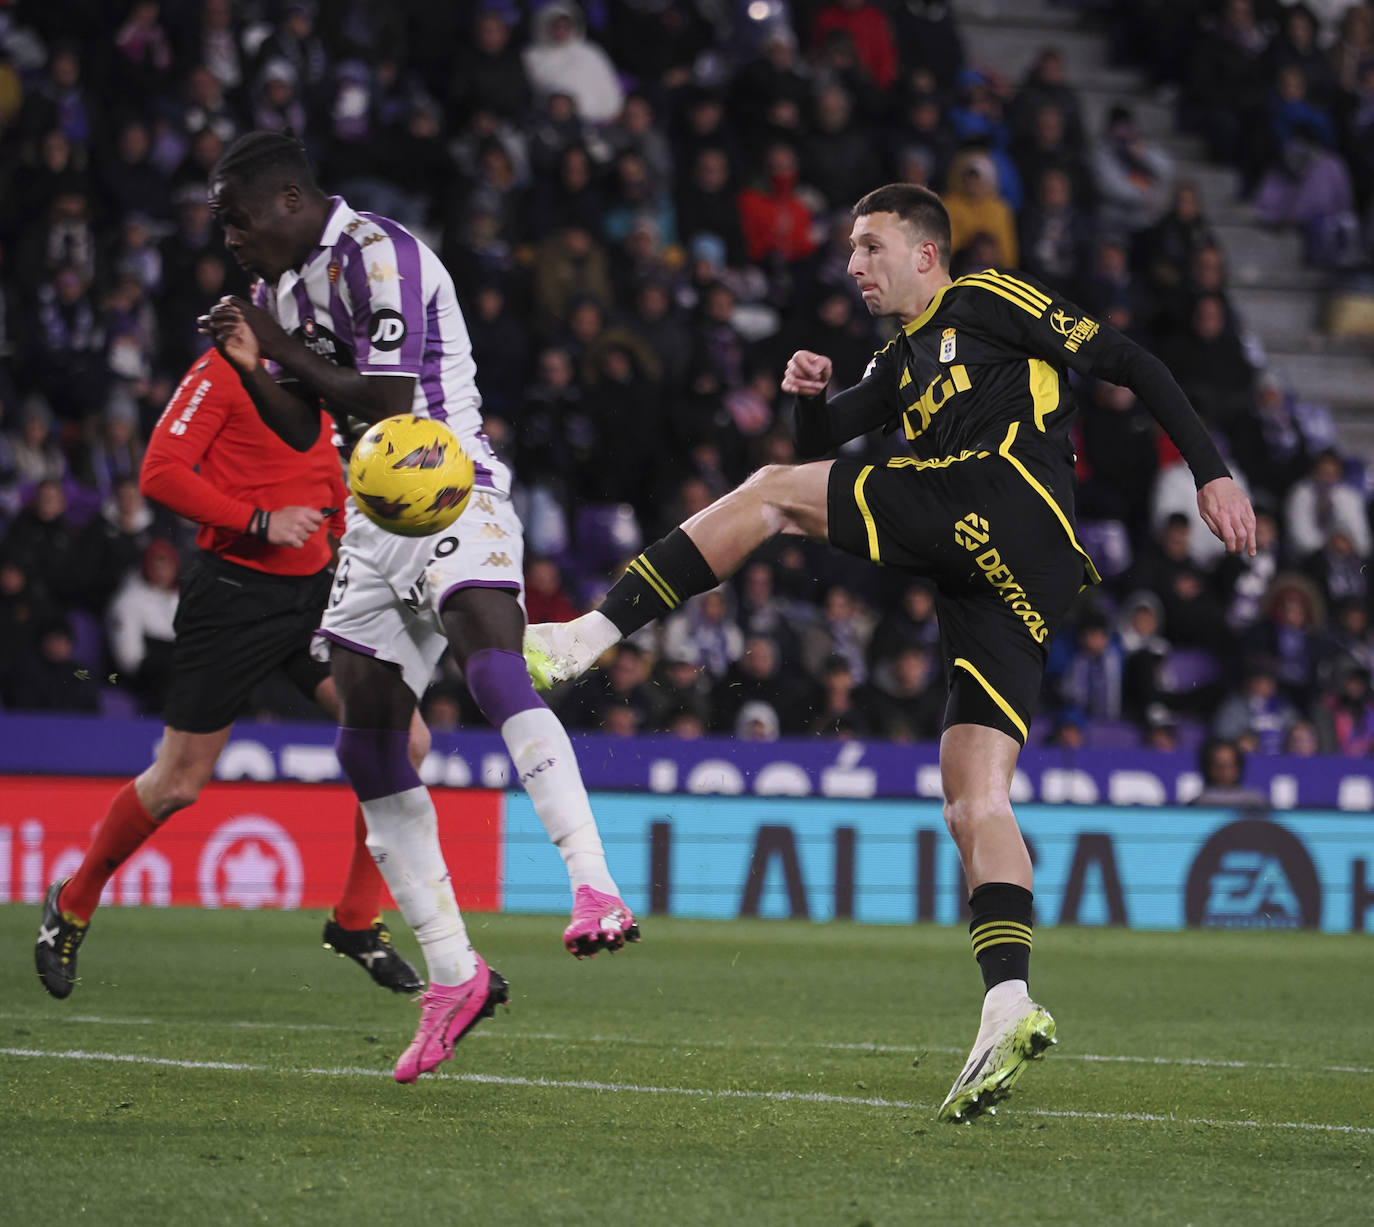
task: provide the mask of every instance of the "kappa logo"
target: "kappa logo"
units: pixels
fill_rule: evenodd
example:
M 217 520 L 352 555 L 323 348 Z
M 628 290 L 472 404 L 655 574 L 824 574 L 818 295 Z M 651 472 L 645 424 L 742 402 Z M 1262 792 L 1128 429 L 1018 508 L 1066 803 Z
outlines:
M 396 351 L 403 343 L 407 334 L 407 330 L 404 318 L 400 313 L 389 308 L 381 308 L 373 313 L 369 341 L 372 348 L 382 352 Z
M 345 233 L 351 235 L 364 226 L 370 224 L 367 218 L 357 217 L 345 227 Z
M 957 543 L 970 551 L 975 551 L 988 543 L 990 535 L 988 520 L 971 512 L 955 524 L 954 535 Z
M 481 527 L 477 535 L 479 540 L 505 539 L 511 534 L 493 522 L 486 522 Z
M 385 241 L 386 236 L 378 231 L 367 235 L 360 241 L 359 246 L 361 250 L 373 244 L 380 242 Z
M 391 280 L 398 280 L 403 279 L 394 265 L 387 261 L 376 261 L 369 267 L 368 278 L 375 283 L 381 283 Z
M 479 565 L 486 567 L 487 566 L 508 567 L 512 565 L 512 560 L 506 552 L 493 552 Z
M 474 505 L 477 510 L 485 514 L 489 515 L 494 513 L 494 504 L 491 496 L 486 493 L 478 493 L 475 498 Z

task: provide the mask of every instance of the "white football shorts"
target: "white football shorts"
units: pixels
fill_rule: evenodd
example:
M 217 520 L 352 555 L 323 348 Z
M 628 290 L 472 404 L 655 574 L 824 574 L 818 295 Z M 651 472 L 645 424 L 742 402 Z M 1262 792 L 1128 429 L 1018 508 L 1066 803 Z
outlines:
M 448 643 L 438 612 L 451 593 L 472 586 L 511 590 L 523 606 L 523 531 L 508 494 L 509 475 L 499 470 L 495 473 L 479 473 L 479 483 L 460 517 L 446 530 L 431 537 L 413 538 L 390 533 L 363 516 L 350 496 L 333 586 L 316 635 L 316 657 L 327 658 L 330 642 L 399 666 L 405 681 L 419 699 L 423 694 Z

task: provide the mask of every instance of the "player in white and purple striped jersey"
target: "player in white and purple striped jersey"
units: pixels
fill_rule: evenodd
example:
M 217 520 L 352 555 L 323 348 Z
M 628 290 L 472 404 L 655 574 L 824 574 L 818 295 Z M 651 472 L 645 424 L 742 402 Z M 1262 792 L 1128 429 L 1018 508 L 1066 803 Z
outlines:
M 256 132 L 236 139 L 211 173 L 211 205 L 237 262 L 260 279 L 252 303 L 230 297 L 212 308 L 202 325 L 235 368 L 264 421 L 294 447 L 307 448 L 318 434 L 320 401 L 336 420 L 344 457 L 366 425 L 407 411 L 446 421 L 475 461 L 478 487 L 459 521 L 437 539 L 394 536 L 367 520 L 350 501 L 333 590 L 319 633 L 328 645 L 343 716 L 336 745 L 340 764 L 359 797 L 369 828 L 368 844 L 407 923 L 415 929 L 428 963 L 430 982 L 417 1035 L 396 1066 L 396 1079 L 410 1082 L 448 1057 L 457 1041 L 507 995 L 506 982 L 470 949 L 440 849 L 434 807 L 405 753 L 410 716 L 446 646 L 452 649 L 477 703 L 504 739 L 519 777 L 568 869 L 575 902 L 564 945 L 580 958 L 638 940 L 638 928 L 613 881 L 567 733 L 533 689 L 523 660 L 522 529 L 510 505 L 510 475 L 481 434 L 480 401 L 469 339 L 450 276 L 433 252 L 394 220 L 357 212 L 319 189 L 300 141 L 287 134 Z

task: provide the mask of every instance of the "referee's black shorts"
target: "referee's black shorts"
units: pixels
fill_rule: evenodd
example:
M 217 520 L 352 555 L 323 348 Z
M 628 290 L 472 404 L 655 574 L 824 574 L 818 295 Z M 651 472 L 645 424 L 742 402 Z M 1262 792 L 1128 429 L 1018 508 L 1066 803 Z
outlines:
M 328 596 L 332 575 L 328 569 L 307 576 L 279 576 L 244 567 L 201 550 L 186 569 L 174 624 L 173 675 L 162 718 L 168 727 L 189 733 L 210 733 L 231 725 L 243 712 L 255 687 L 280 667 L 303 694 L 312 700 L 319 683 L 330 674 L 328 665 L 312 659 L 309 645 Z
M 1037 705 L 1049 644 L 1085 580 L 1090 563 L 1071 538 L 1069 524 L 1052 498 L 998 452 L 980 452 L 931 462 L 902 457 L 877 466 L 842 460 L 833 464 L 828 487 L 829 540 L 848 553 L 931 578 L 937 588 L 937 613 L 950 691 L 943 724 L 970 723 L 997 728 L 1024 744 Z

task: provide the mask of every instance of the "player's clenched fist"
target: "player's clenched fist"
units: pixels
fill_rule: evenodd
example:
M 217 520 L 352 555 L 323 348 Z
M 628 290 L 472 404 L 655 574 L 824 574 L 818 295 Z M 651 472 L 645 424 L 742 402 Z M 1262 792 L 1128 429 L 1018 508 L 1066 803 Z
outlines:
M 821 395 L 830 381 L 833 369 L 830 358 L 808 351 L 796 351 L 788 362 L 781 384 L 783 392 L 809 397 Z
M 214 306 L 208 315 L 198 317 L 199 332 L 209 336 L 220 353 L 242 374 L 249 374 L 259 365 L 260 349 L 257 338 L 234 300 L 226 297 Z
M 323 522 L 324 517 L 319 509 L 300 506 L 290 506 L 271 511 L 268 527 L 268 540 L 271 544 L 295 548 L 302 548 Z

